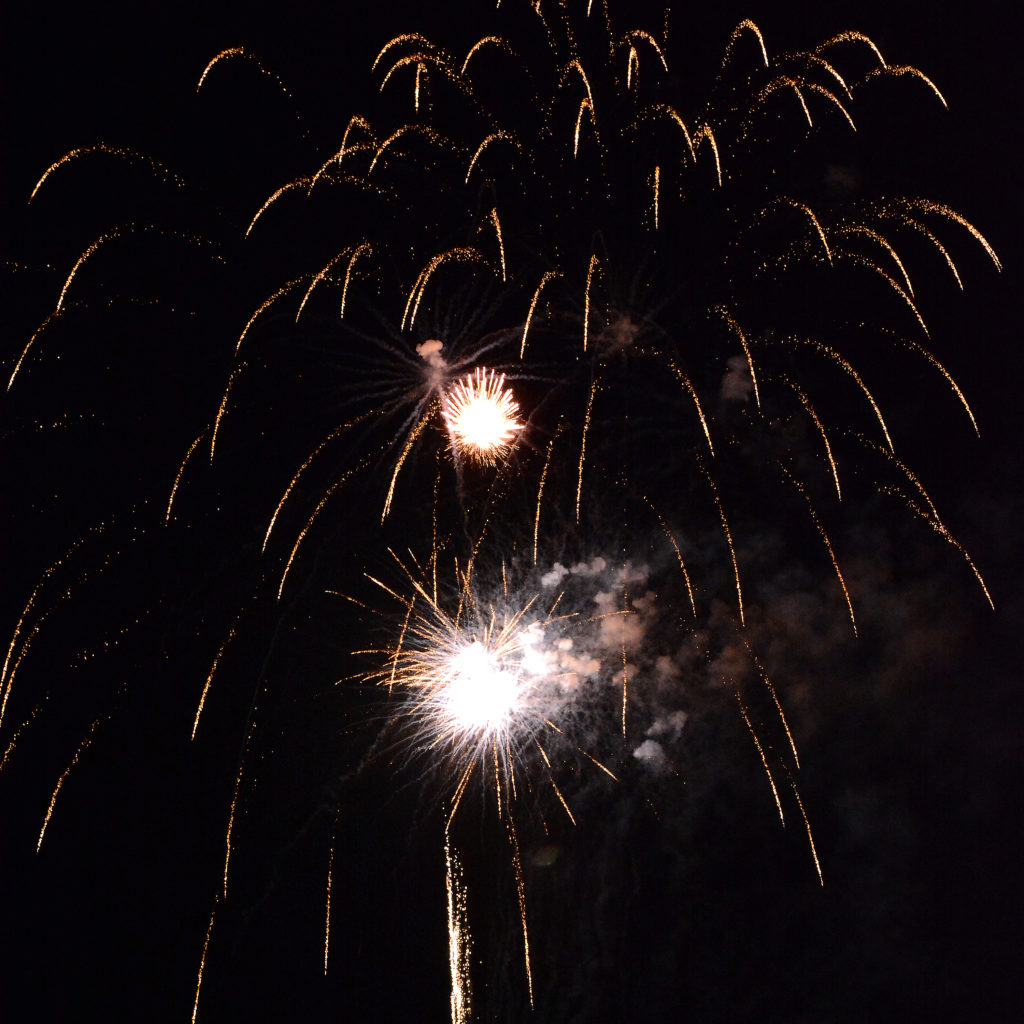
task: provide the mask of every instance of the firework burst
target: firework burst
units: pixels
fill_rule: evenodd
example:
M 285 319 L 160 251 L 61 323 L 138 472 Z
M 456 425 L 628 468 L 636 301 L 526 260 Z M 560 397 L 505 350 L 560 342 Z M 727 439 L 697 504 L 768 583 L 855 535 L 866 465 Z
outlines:
M 620 29 L 607 3 L 579 13 L 538 3 L 496 13 L 503 27 L 458 54 L 416 32 L 396 36 L 379 51 L 371 71 L 380 94 L 296 177 L 286 173 L 251 202 L 230 245 L 185 225 L 105 224 L 56 282 L 54 307 L 9 359 L 8 393 L 36 400 L 51 391 L 62 339 L 76 328 L 104 338 L 91 317 L 108 305 L 167 315 L 149 296 L 88 298 L 114 253 L 132 261 L 143 239 L 146 286 L 161 279 L 160 245 L 195 256 L 198 283 L 176 268 L 174 314 L 222 342 L 220 358 L 197 352 L 179 389 L 190 396 L 187 411 L 156 414 L 159 459 L 117 448 L 107 481 L 142 463 L 160 482 L 142 485 L 127 528 L 104 508 L 99 532 L 123 530 L 140 563 L 161 543 L 168 576 L 186 548 L 201 579 L 216 565 L 226 583 L 182 590 L 179 632 L 203 655 L 182 736 L 200 746 L 212 707 L 233 697 L 247 725 L 232 773 L 214 916 L 208 916 L 193 1011 L 226 915 L 228 870 L 258 773 L 277 646 L 288 629 L 329 631 L 321 606 L 388 548 L 431 551 L 425 570 L 403 568 L 400 584 L 379 584 L 400 610 L 358 624 L 386 635 L 345 678 L 387 690 L 382 737 L 354 775 L 392 755 L 443 781 L 453 1021 L 470 1020 L 469 889 L 449 830 L 472 785 L 482 787 L 507 834 L 532 1001 L 525 876 L 517 822 L 534 817 L 547 835 L 545 795 L 575 825 L 571 787 L 583 768 L 614 779 L 620 764 L 670 772 L 687 713 L 714 699 L 692 681 L 710 679 L 744 729 L 779 815 L 803 822 L 819 880 L 823 873 L 797 782 L 800 765 L 783 685 L 776 689 L 757 650 L 775 580 L 799 569 L 831 574 L 821 603 L 856 637 L 861 593 L 844 549 L 866 504 L 892 495 L 961 555 L 991 604 L 981 572 L 898 450 L 902 438 L 889 413 L 896 387 L 876 353 L 928 372 L 978 432 L 965 392 L 932 348 L 928 292 L 913 286 L 931 259 L 962 289 L 973 251 L 999 269 L 997 254 L 973 224 L 946 205 L 917 197 L 824 196 L 792 156 L 857 131 L 863 93 L 911 88 L 941 109 L 946 98 L 922 71 L 888 63 L 867 35 L 842 31 L 809 51 L 775 54 L 752 21 L 737 25 L 705 99 L 680 98 L 674 73 L 685 59 L 668 30 Z M 48 630 L 115 571 L 80 567 L 79 538 L 62 544 L 16 616 L 0 679 L 0 728 L 15 720 L 0 768 L 39 724 L 47 695 L 22 696 Z M 46 169 L 30 195 L 35 210 L 90 160 L 121 161 L 175 194 L 188 186 L 176 172 L 131 150 L 103 144 L 75 149 Z M 50 844 L 74 775 L 101 744 L 110 712 L 91 708 L 48 797 L 37 844 Z M 210 102 L 231 62 L 251 64 L 291 103 L 287 88 L 243 47 L 217 53 L 199 77 L 199 102 Z M 230 273 L 232 258 L 259 280 L 213 304 L 205 276 Z M 81 646 L 79 663 L 118 644 L 128 625 Z M 345 673 L 355 639 L 336 650 L 329 677 Z M 327 938 L 335 873 L 336 837 L 327 868 Z M 454 585 L 438 584 L 441 560 L 457 555 Z M 482 574 L 486 538 L 503 569 Z M 153 494 L 160 520 L 140 522 Z M 554 561 L 559 536 L 576 555 Z

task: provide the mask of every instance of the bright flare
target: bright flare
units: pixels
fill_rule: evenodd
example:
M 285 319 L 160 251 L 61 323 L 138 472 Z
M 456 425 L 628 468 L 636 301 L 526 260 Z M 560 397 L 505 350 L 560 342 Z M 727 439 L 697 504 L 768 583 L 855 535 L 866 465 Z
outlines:
M 505 384 L 505 375 L 478 368 L 473 373 L 455 383 L 445 394 L 442 400 L 442 414 L 452 438 L 452 448 L 469 461 L 489 465 L 507 454 L 516 435 L 523 425 L 518 419 L 519 407 L 511 391 Z
M 446 687 L 446 705 L 457 728 L 467 730 L 483 730 L 500 729 L 514 712 L 517 703 L 518 685 L 515 676 L 501 668 L 495 654 L 479 641 L 474 641 L 453 655 L 450 662 L 450 675 Z

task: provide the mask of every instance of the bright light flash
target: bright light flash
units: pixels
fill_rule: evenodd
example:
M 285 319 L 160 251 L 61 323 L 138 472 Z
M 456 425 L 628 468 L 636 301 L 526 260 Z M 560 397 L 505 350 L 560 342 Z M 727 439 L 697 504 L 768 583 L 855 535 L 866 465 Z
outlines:
M 504 374 L 497 374 L 492 370 L 477 368 L 473 373 L 459 380 L 447 390 L 442 399 L 442 414 L 451 435 L 453 447 L 467 460 L 487 465 L 492 464 L 509 451 L 512 442 L 523 425 L 518 419 L 519 407 L 510 389 L 506 386 Z
M 500 729 L 514 713 L 518 701 L 519 685 L 514 675 L 502 669 L 495 655 L 481 641 L 474 641 L 452 655 L 449 665 L 450 674 L 445 689 L 445 701 L 448 711 L 458 729 L 468 731 Z

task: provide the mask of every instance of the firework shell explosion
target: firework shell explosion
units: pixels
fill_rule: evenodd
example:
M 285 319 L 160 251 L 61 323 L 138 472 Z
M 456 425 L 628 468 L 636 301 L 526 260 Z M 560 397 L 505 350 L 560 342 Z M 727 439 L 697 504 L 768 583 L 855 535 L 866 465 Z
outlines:
M 677 96 L 687 41 L 662 22 L 629 28 L 611 5 L 518 4 L 497 10 L 494 31 L 459 52 L 415 32 L 395 36 L 375 54 L 367 108 L 345 112 L 344 126 L 296 176 L 291 169 L 249 208 L 229 242 L 213 241 L 188 204 L 159 202 L 176 216 L 158 228 L 143 219 L 106 223 L 71 263 L 49 312 L 9 361 L 8 394 L 28 407 L 54 387 L 68 342 L 117 309 L 118 344 L 133 353 L 132 332 L 179 320 L 215 343 L 181 371 L 182 408 L 155 409 L 153 445 L 130 510 L 113 508 L 114 483 L 136 459 L 126 445 L 77 472 L 95 474 L 96 516 L 45 557 L 12 627 L 3 669 L 4 766 L 58 701 L 85 725 L 49 792 L 36 841 L 43 850 L 67 780 L 130 700 L 129 673 L 67 696 L 41 682 L 55 667 L 40 656 L 49 629 L 69 631 L 83 667 L 154 628 L 193 676 L 186 732 L 205 767 L 218 755 L 202 746 L 209 716 L 243 718 L 197 952 L 191 1016 L 201 1018 L 208 956 L 236 916 L 227 894 L 260 773 L 276 743 L 300 749 L 289 699 L 276 688 L 303 646 L 292 634 L 370 636 L 368 643 L 321 643 L 328 706 L 355 740 L 347 756 L 321 752 L 332 804 L 321 939 L 325 973 L 339 943 L 337 877 L 349 789 L 374 771 L 415 779 L 442 811 L 453 1022 L 474 1019 L 469 933 L 475 895 L 459 820 L 476 815 L 496 829 L 507 873 L 503 904 L 515 907 L 515 963 L 491 989 L 508 1013 L 556 996 L 532 952 L 525 841 L 580 822 L 578 809 L 637 774 L 679 775 L 689 723 L 727 713 L 740 727 L 779 819 L 798 821 L 812 877 L 825 877 L 798 782 L 801 764 L 783 687 L 766 668 L 772 604 L 798 574 L 818 580 L 822 611 L 851 638 L 858 635 L 857 579 L 844 574 L 844 549 L 867 506 L 886 500 L 930 526 L 991 604 L 982 574 L 896 446 L 889 364 L 926 374 L 972 431 L 979 429 L 966 394 L 932 348 L 929 311 L 911 283 L 936 262 L 961 289 L 961 265 L 1001 264 L 985 237 L 962 214 L 935 200 L 812 189 L 798 162 L 856 134 L 865 95 L 946 107 L 938 85 L 918 69 L 891 63 L 867 35 L 843 30 L 806 51 L 776 54 L 753 21 L 737 25 L 702 99 Z M 101 144 L 70 151 L 43 173 L 30 199 L 37 205 L 93 160 L 113 160 L 152 180 L 156 194 L 188 191 L 178 172 L 131 150 Z M 250 51 L 235 47 L 215 54 L 198 77 L 197 102 L 214 104 L 223 78 L 245 66 L 286 107 L 292 94 Z M 213 581 L 178 586 L 190 599 L 135 601 L 133 579 L 152 560 L 164 574 L 197 565 Z M 238 269 L 247 306 L 204 298 Z M 76 610 L 109 592 L 119 593 L 112 623 Z M 113 295 L 99 283 L 120 252 L 127 268 Z

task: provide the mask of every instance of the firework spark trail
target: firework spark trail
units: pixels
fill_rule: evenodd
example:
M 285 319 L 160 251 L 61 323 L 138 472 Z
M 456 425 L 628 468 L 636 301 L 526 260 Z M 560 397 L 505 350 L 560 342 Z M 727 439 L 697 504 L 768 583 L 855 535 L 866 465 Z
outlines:
M 128 148 L 113 146 L 101 142 L 92 145 L 73 149 L 49 166 L 37 182 L 30 195 L 28 202 L 32 202 L 43 185 L 52 174 L 60 168 L 81 157 L 97 153 L 101 153 L 121 158 L 131 165 L 145 164 L 158 177 L 166 183 L 172 183 L 179 188 L 184 188 L 186 183 L 182 178 L 156 159 Z
M 778 465 L 784 476 L 797 490 L 806 501 L 811 519 L 820 534 L 829 554 L 847 605 L 854 636 L 858 635 L 856 620 L 851 597 L 829 537 L 814 507 L 813 503 L 804 486 L 783 462 L 779 461 Z
M 77 765 L 82 754 L 91 745 L 98 723 L 110 716 L 106 714 L 100 716 L 93 721 L 71 760 L 60 776 L 52 794 L 37 841 L 36 850 L 37 855 L 41 848 L 46 831 L 51 819 L 58 796 L 64 783 L 72 769 Z
M 206 427 L 193 441 L 180 465 L 170 492 L 169 498 L 164 520 L 165 524 L 170 522 L 171 513 L 173 505 L 183 473 L 190 458 L 204 437 L 209 427 Z
M 198 969 L 192 1013 L 191 1024 L 195 1024 L 197 1018 L 201 988 L 211 936 L 218 905 L 218 900 L 215 898 L 204 940 Z
M 446 869 L 447 915 L 449 942 L 449 959 L 451 983 L 450 1006 L 452 1024 L 469 1024 L 472 1018 L 471 1007 L 470 969 L 472 948 L 468 926 L 466 889 L 459 860 L 452 848 L 449 831 L 446 827 L 444 848 Z
M 778 790 L 763 747 L 750 719 L 748 711 L 738 691 L 735 694 L 741 715 L 752 737 L 770 785 L 777 808 L 781 823 L 785 826 L 785 819 Z

